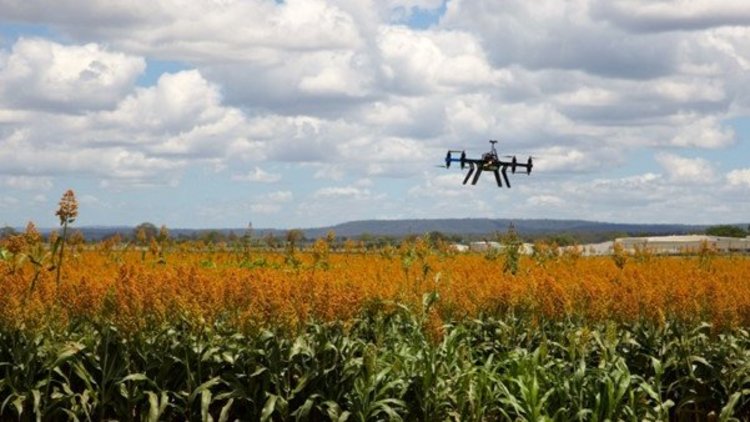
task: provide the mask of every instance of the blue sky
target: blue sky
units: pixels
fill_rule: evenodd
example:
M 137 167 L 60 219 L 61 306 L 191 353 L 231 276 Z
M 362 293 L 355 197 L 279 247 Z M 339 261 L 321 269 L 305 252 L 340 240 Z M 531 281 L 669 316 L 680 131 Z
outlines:
M 750 5 L 741 0 L 675 0 L 471 1 L 409 0 L 367 1 L 320 0 L 74 1 L 67 2 L 0 0 L 0 225 L 23 226 L 30 220 L 43 227 L 54 227 L 56 203 L 67 188 L 74 189 L 81 203 L 79 225 L 134 225 L 145 221 L 179 227 L 310 227 L 363 219 L 471 217 L 581 219 L 641 223 L 740 223 L 750 221 Z M 513 189 L 498 189 L 491 177 L 483 177 L 477 186 L 462 186 L 463 172 L 437 168 L 448 149 L 462 149 L 477 157 L 488 148 L 487 139 L 499 139 L 499 153 L 538 157 L 532 176 L 512 175 Z

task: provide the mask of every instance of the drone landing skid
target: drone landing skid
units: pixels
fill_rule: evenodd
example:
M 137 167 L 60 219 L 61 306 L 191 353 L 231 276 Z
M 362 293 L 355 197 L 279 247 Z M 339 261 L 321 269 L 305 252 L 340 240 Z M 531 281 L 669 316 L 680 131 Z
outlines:
M 477 166 L 477 168 L 476 172 L 472 181 L 472 185 L 476 185 L 482 172 L 483 171 L 481 166 Z
M 501 180 L 500 170 L 495 169 L 493 172 L 495 179 L 497 183 L 498 187 L 503 187 L 502 180 L 504 180 L 507 187 L 509 188 L 511 187 L 505 168 L 503 168 L 502 171 L 502 178 Z
M 469 170 L 463 182 L 464 185 L 467 185 L 466 184 L 472 175 L 473 172 L 475 167 L 473 163 L 469 163 Z

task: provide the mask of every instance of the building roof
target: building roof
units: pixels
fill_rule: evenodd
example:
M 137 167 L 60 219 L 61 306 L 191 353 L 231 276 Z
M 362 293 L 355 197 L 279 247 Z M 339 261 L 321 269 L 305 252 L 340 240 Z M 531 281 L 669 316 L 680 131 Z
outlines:
M 617 242 L 639 242 L 654 243 L 667 242 L 671 243 L 680 242 L 700 242 L 704 241 L 711 242 L 743 242 L 748 240 L 748 238 L 742 238 L 726 237 L 703 235 L 670 235 L 668 236 L 633 237 L 621 238 L 616 239 Z

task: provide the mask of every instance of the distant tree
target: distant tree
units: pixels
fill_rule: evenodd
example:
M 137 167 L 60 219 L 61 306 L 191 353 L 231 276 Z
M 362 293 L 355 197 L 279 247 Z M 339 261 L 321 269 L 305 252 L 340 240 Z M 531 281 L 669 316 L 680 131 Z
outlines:
M 221 232 L 217 230 L 209 230 L 200 236 L 201 240 L 209 244 L 215 244 L 226 240 L 226 236 Z
M 269 249 L 274 249 L 278 247 L 278 241 L 276 237 L 274 236 L 272 232 L 268 232 L 264 237 L 264 241 Z
M 135 227 L 133 233 L 134 238 L 141 244 L 144 244 L 157 236 L 160 230 L 152 223 L 148 222 L 144 222 Z
M 374 243 L 375 239 L 375 238 L 372 234 L 367 232 L 363 232 L 356 238 L 365 245 L 370 246 Z
M 615 231 L 617 232 L 612 232 L 608 237 L 607 235 L 607 240 L 614 240 L 618 238 L 623 238 L 628 237 L 628 234 L 625 232 L 619 232 Z
M 706 229 L 705 233 L 712 236 L 733 237 L 745 237 L 748 233 L 740 227 L 731 225 L 719 225 L 715 226 L 712 226 Z
M 286 237 L 287 245 L 293 249 L 297 247 L 300 242 L 304 240 L 304 234 L 302 230 L 298 229 L 292 229 L 286 232 Z
M 375 246 L 378 248 L 382 248 L 388 246 L 393 246 L 398 244 L 400 240 L 393 236 L 387 235 L 381 235 L 376 238 L 376 241 Z
M 450 239 L 445 234 L 439 231 L 432 231 L 428 233 L 427 234 L 427 238 L 431 246 L 433 247 L 442 242 L 446 242 Z
M 302 240 L 304 240 L 304 234 L 301 230 L 297 229 L 293 229 L 286 232 L 285 264 L 286 264 L 296 268 L 302 263 L 296 256 L 297 247 Z
M 3 239 L 17 234 L 17 232 L 13 227 L 7 226 L 3 226 L 5 227 L 0 228 L 0 239 Z
M 335 250 L 336 248 L 336 242 L 337 238 L 336 234 L 334 230 L 328 230 L 325 237 L 325 242 L 327 243 L 329 250 Z
M 520 256 L 522 244 L 522 240 L 518 235 L 514 225 L 511 222 L 505 235 L 499 237 L 504 246 L 503 251 L 505 258 L 503 265 L 503 272 L 509 272 L 513 274 L 516 274 L 519 268 Z
M 81 230 L 76 230 L 71 233 L 70 238 L 67 242 L 72 246 L 77 246 L 85 244 L 86 240 Z
M 157 236 L 157 241 L 161 243 L 165 242 L 170 239 L 170 234 L 168 229 L 166 225 L 162 225 L 159 230 L 159 232 Z
M 564 234 L 559 234 L 551 236 L 548 243 L 555 244 L 559 246 L 569 246 L 574 245 L 579 243 L 577 239 L 571 234 L 563 233 Z

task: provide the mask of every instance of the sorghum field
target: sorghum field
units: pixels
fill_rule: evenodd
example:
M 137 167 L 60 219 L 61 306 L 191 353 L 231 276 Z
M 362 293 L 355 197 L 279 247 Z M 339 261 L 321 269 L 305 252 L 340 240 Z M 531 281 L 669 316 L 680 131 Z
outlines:
M 655 257 L 644 251 L 597 258 L 541 245 L 532 257 L 513 252 L 456 254 L 442 244 L 418 238 L 395 247 L 365 250 L 355 243 L 337 244 L 331 236 L 301 250 L 293 238 L 275 249 L 238 240 L 230 243 L 173 242 L 167 234 L 125 242 L 116 238 L 88 245 L 67 234 L 67 244 L 58 238 L 42 239 L 31 224 L 26 232 L 5 239 L 0 247 L 0 420 L 350 420 L 529 420 L 633 420 L 749 420 L 750 408 L 750 260 L 741 256 L 718 256 L 708 248 L 685 256 Z

